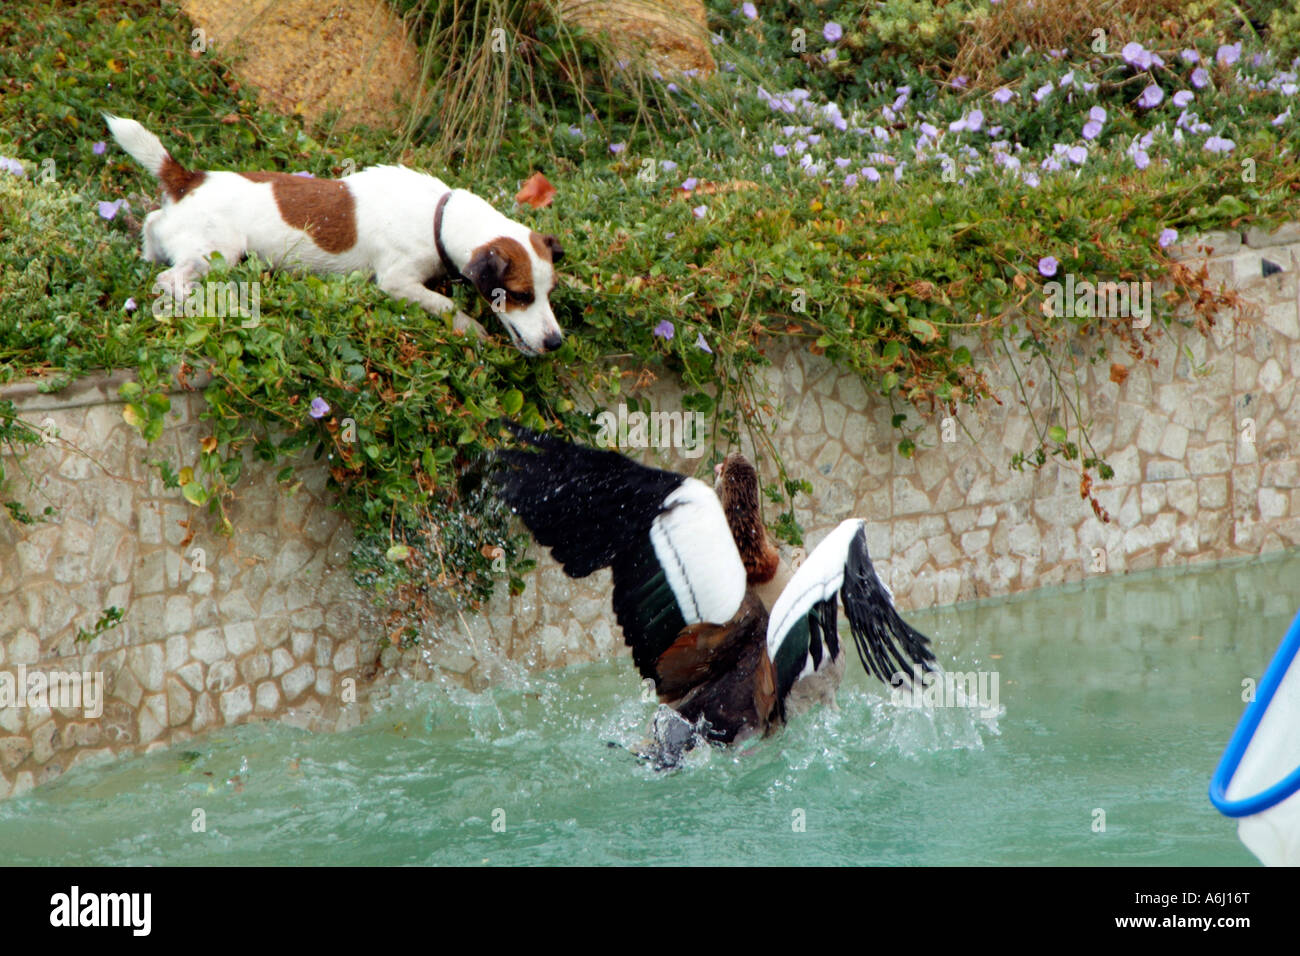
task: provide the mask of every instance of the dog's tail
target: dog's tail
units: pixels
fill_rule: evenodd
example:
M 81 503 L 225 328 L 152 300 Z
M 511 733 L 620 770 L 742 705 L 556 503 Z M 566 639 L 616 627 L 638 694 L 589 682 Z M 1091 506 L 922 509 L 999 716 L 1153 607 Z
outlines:
M 113 137 L 122 148 L 162 183 L 165 192 L 172 201 L 178 200 L 204 178 L 204 173 L 188 170 L 174 159 L 156 136 L 138 122 L 130 119 L 104 113 L 104 118 Z

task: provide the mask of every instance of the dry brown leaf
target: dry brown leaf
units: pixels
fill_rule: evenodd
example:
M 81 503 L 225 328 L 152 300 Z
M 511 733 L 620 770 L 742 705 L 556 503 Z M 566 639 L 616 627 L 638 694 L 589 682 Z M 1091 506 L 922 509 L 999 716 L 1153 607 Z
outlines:
M 557 191 L 554 187 L 541 172 L 535 172 L 523 185 L 515 197 L 516 203 L 527 204 L 535 208 L 543 208 L 551 204 Z

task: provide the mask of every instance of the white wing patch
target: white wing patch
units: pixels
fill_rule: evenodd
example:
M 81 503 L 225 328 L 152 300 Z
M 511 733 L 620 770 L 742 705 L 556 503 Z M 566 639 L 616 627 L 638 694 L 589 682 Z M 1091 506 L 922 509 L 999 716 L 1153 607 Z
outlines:
M 747 576 L 718 498 L 708 486 L 692 477 L 688 479 L 664 500 L 663 512 L 652 522 L 650 536 L 656 555 L 688 625 L 703 622 L 723 625 L 735 615 L 745 595 Z
M 818 603 L 836 595 L 842 586 L 849 545 L 859 529 L 865 522 L 861 519 L 847 519 L 836 527 L 812 552 L 796 572 L 778 598 L 771 610 L 768 623 L 767 642 L 769 658 L 775 660 L 778 648 L 791 628 Z M 804 671 L 811 672 L 811 655 Z

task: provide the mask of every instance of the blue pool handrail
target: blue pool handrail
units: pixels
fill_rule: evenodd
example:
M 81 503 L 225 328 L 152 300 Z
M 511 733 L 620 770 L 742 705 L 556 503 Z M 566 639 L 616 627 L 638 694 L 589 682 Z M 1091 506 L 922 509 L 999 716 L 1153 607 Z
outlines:
M 1257 814 L 1274 806 L 1300 790 L 1300 765 L 1280 781 L 1257 794 L 1237 800 L 1230 800 L 1225 793 L 1264 715 L 1292 662 L 1300 652 L 1300 613 L 1298 613 L 1260 682 L 1256 698 L 1247 706 L 1211 780 L 1209 798 L 1218 810 L 1228 817 L 1242 817 Z

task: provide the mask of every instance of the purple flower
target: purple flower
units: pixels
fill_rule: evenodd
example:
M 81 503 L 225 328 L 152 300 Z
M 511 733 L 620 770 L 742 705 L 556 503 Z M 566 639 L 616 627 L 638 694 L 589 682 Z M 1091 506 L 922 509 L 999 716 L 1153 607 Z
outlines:
M 1193 101 L 1195 94 L 1191 91 L 1185 89 L 1174 94 L 1172 98 L 1172 103 L 1180 108 L 1184 108 Z
M 313 173 L 306 171 L 297 171 L 291 174 L 302 178 L 315 178 Z
M 702 204 L 693 208 L 692 212 L 696 218 L 703 218 L 706 214 L 708 209 L 707 205 Z
M 785 157 L 788 153 L 787 147 L 782 144 L 778 143 L 773 145 L 773 153 L 778 157 Z
M 0 169 L 9 173 L 17 177 L 25 177 L 25 171 L 21 163 L 16 159 L 4 156 L 0 156 Z
M 826 41 L 830 43 L 836 43 L 843 37 L 843 31 L 840 25 L 833 21 L 826 23 L 823 29 L 823 35 Z
M 1071 147 L 1067 150 L 1066 155 L 1069 161 L 1077 165 L 1081 165 L 1086 161 L 1088 154 L 1087 148 L 1081 145 L 1076 145 Z
M 852 162 L 848 159 L 843 157 L 835 157 L 834 160 L 835 165 L 840 168 L 845 168 Z
M 585 136 L 579 126 L 571 125 L 568 129 L 569 134 L 574 138 L 582 138 Z
M 844 185 L 847 189 L 857 185 L 858 177 L 856 173 L 851 173 L 846 176 L 844 180 Z
M 106 150 L 106 141 L 98 141 L 92 145 L 92 152 L 96 155 L 103 155 Z
M 670 92 L 674 93 L 678 92 L 678 87 L 676 83 L 671 82 L 667 84 L 666 89 Z
M 685 191 L 692 191 L 698 186 L 698 179 L 695 177 L 689 177 L 683 181 L 680 188 Z
M 746 18 L 753 20 L 757 18 L 757 11 L 754 4 L 751 2 L 744 2 L 741 8 L 741 11 Z
M 1037 188 L 1040 184 L 1039 176 L 1031 171 L 1025 171 L 1022 176 L 1024 183 L 1031 188 Z
M 1158 238 L 1158 244 L 1162 249 L 1167 247 L 1178 239 L 1178 230 L 1171 228 L 1165 228 L 1160 234 Z
M 1105 123 L 1107 119 L 1107 111 L 1103 108 L 1099 106 L 1093 106 L 1089 112 L 1089 119 L 1101 124 Z
M 797 139 L 792 145 L 796 154 L 803 154 L 807 149 L 808 143 L 801 139 Z
M 624 151 L 626 147 L 626 143 L 609 143 L 609 151 L 613 154 L 618 154 Z
M 937 138 L 939 132 L 938 128 L 927 122 L 922 122 L 919 127 L 923 135 L 930 138 Z
M 330 412 L 330 407 L 324 399 L 318 396 L 313 399 L 310 405 L 309 414 L 313 419 L 320 419 Z
M 1059 264 L 1058 260 L 1054 257 L 1049 255 L 1039 259 L 1037 265 L 1038 270 L 1043 277 L 1050 277 L 1056 274 Z
M 1125 62 L 1131 66 L 1144 70 L 1150 69 L 1152 62 L 1151 53 L 1145 49 L 1141 43 L 1134 41 L 1125 45 L 1121 51 L 1121 55 Z
M 134 312 L 137 308 L 137 304 L 133 297 L 129 297 L 125 302 L 123 307 L 126 312 Z
M 1142 108 L 1150 109 L 1158 105 L 1163 100 L 1164 96 L 1162 89 L 1156 84 L 1151 84 L 1143 90 L 1137 101 L 1137 105 Z
M 951 84 L 954 88 L 961 89 L 967 85 L 968 79 L 965 75 L 961 75 L 952 80 Z
M 1132 151 L 1131 156 L 1136 167 L 1140 170 L 1145 170 L 1150 164 L 1150 159 L 1145 150 L 1139 148 Z
M 122 199 L 111 201 L 102 201 L 98 202 L 98 213 L 104 220 L 112 220 L 123 207 L 129 207 L 127 201 Z
M 675 170 L 679 167 L 676 162 L 669 159 L 660 160 L 660 168 L 665 172 L 670 172 Z
M 1204 68 L 1198 67 L 1193 72 L 1190 79 L 1193 86 L 1199 89 L 1203 89 L 1209 82 L 1209 74 Z
M 873 183 L 879 182 L 881 177 L 877 170 L 871 166 L 867 166 L 860 170 L 862 177 Z
M 1083 125 L 1082 136 L 1088 140 L 1094 140 L 1099 136 L 1103 128 L 1102 123 L 1095 120 L 1090 120 Z
M 1189 48 L 1181 51 L 1180 54 L 1180 58 L 1187 63 L 1195 63 L 1199 61 L 1199 54 L 1197 50 Z
M 996 91 L 992 95 L 992 99 L 999 104 L 1004 104 L 1010 101 L 1017 93 L 1006 86 Z
M 697 334 L 696 346 L 709 354 L 713 354 L 712 348 L 710 348 L 701 332 Z
M 1033 97 L 1036 102 L 1040 102 L 1053 91 L 1054 87 L 1050 82 L 1037 89 L 1033 95 Z
M 1235 44 L 1224 44 L 1219 47 L 1216 53 L 1216 62 L 1221 65 L 1228 66 L 1235 64 L 1240 59 L 1242 44 L 1239 42 Z
M 1291 110 L 1289 107 L 1285 112 L 1277 116 L 1271 121 L 1271 125 L 1280 127 L 1290 118 Z
M 980 110 L 976 109 L 971 112 L 966 119 L 966 128 L 973 132 L 977 131 L 983 126 L 984 120 L 984 113 Z
M 1072 69 L 1061 77 L 1058 85 L 1063 88 L 1073 84 L 1074 80 L 1074 72 Z
M 1049 156 L 1040 164 L 1040 168 L 1046 171 L 1053 172 L 1060 171 L 1062 167 L 1059 161 L 1054 157 Z
M 658 324 L 653 330 L 653 334 L 668 341 L 672 340 L 675 334 L 675 327 L 671 321 L 665 319 Z
M 1224 153 L 1231 152 L 1235 147 L 1235 142 L 1229 139 L 1215 135 L 1210 137 L 1205 141 L 1204 150 L 1217 153 Z

